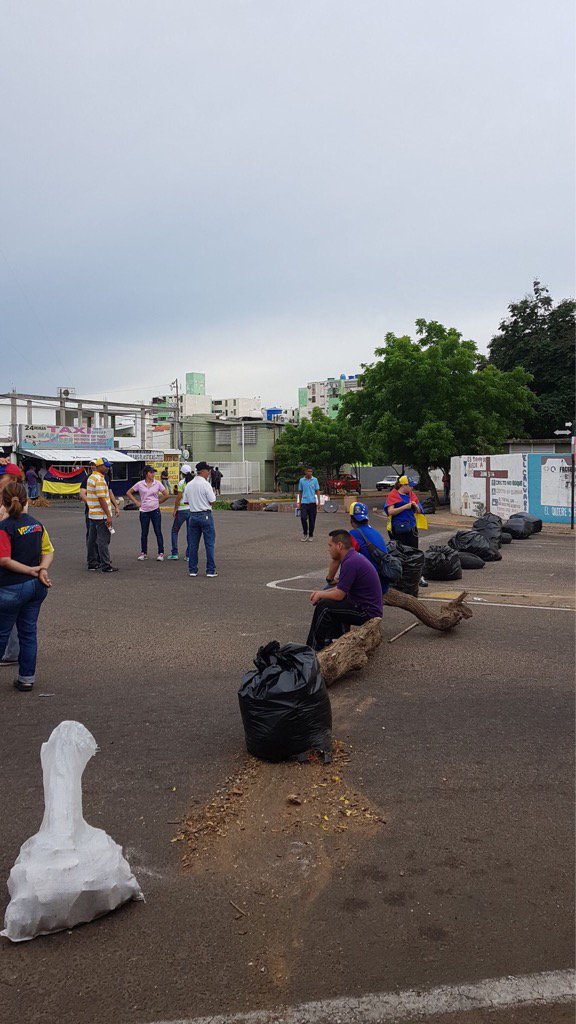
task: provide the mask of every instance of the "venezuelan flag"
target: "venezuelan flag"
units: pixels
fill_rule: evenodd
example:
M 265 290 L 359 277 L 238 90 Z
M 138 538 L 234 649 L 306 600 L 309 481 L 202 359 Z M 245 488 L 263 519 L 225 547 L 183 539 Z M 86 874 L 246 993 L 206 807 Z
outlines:
M 86 477 L 86 471 L 81 466 L 70 471 L 61 471 L 56 469 L 52 466 L 47 471 L 44 478 L 42 486 L 43 492 L 55 494 L 77 494 L 82 484 Z

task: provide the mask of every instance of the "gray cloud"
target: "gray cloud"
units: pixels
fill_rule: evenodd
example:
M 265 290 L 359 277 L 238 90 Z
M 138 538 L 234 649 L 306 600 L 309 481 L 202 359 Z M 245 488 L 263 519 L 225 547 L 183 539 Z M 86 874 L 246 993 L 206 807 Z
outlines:
M 1 169 L 3 377 L 21 389 L 41 390 L 66 380 L 85 391 L 168 381 L 190 369 L 207 370 L 212 392 L 261 393 L 267 401 L 294 402 L 297 384 L 328 373 L 351 372 L 369 358 L 386 330 L 409 331 L 417 315 L 450 322 L 485 346 L 510 300 L 523 294 L 538 275 L 559 299 L 571 291 L 573 278 L 573 194 L 572 5 L 564 0 L 473 3 L 469 0 L 328 2 L 289 4 L 275 0 L 98 0 L 62 0 L 51 4 L 17 0 L 5 6 L 1 48 L 0 88 L 5 98 L 0 124 L 7 154 Z

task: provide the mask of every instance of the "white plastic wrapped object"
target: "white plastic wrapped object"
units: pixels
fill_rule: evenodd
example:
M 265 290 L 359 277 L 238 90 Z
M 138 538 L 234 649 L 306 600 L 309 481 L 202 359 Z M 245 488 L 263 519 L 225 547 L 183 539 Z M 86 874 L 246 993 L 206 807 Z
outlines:
M 144 899 L 139 886 L 119 846 L 105 832 L 86 823 L 82 811 L 82 774 L 87 763 L 98 749 L 93 736 L 81 723 L 64 720 L 41 747 L 45 806 L 44 816 L 39 832 L 23 844 L 7 883 L 11 899 L 6 911 L 4 936 L 15 942 L 28 940 L 40 935 L 69 928 L 97 918 L 131 899 Z

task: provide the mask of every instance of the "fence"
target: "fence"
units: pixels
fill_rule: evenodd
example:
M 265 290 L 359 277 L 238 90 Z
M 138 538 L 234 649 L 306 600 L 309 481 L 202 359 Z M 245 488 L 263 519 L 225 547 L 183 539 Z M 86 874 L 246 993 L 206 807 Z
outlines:
M 254 462 L 219 462 L 218 467 L 223 475 L 220 491 L 222 495 L 237 494 L 250 494 L 260 491 L 260 463 Z

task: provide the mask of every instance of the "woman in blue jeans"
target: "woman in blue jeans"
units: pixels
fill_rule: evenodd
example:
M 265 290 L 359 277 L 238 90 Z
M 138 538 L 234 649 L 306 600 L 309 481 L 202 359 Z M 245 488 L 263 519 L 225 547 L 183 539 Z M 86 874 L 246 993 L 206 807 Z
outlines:
M 54 550 L 46 530 L 36 519 L 24 512 L 27 501 L 26 487 L 19 483 L 11 483 L 2 490 L 2 503 L 8 517 L 0 523 L 0 659 L 3 655 L 12 629 L 16 626 L 20 647 L 18 660 L 19 670 L 14 686 L 21 691 L 31 691 L 35 680 L 37 652 L 37 622 L 41 606 L 51 585 L 47 570 L 52 563 Z
M 168 491 L 162 483 L 155 480 L 155 469 L 151 466 L 144 466 L 144 479 L 133 485 L 127 492 L 126 497 L 135 503 L 140 510 L 141 540 L 141 551 L 137 560 L 144 560 L 148 559 L 147 548 L 149 528 L 151 524 L 156 537 L 158 548 L 157 561 L 164 561 L 164 544 L 161 526 L 161 518 L 160 507 L 169 497 Z M 136 494 L 140 494 L 140 498 L 136 498 Z

